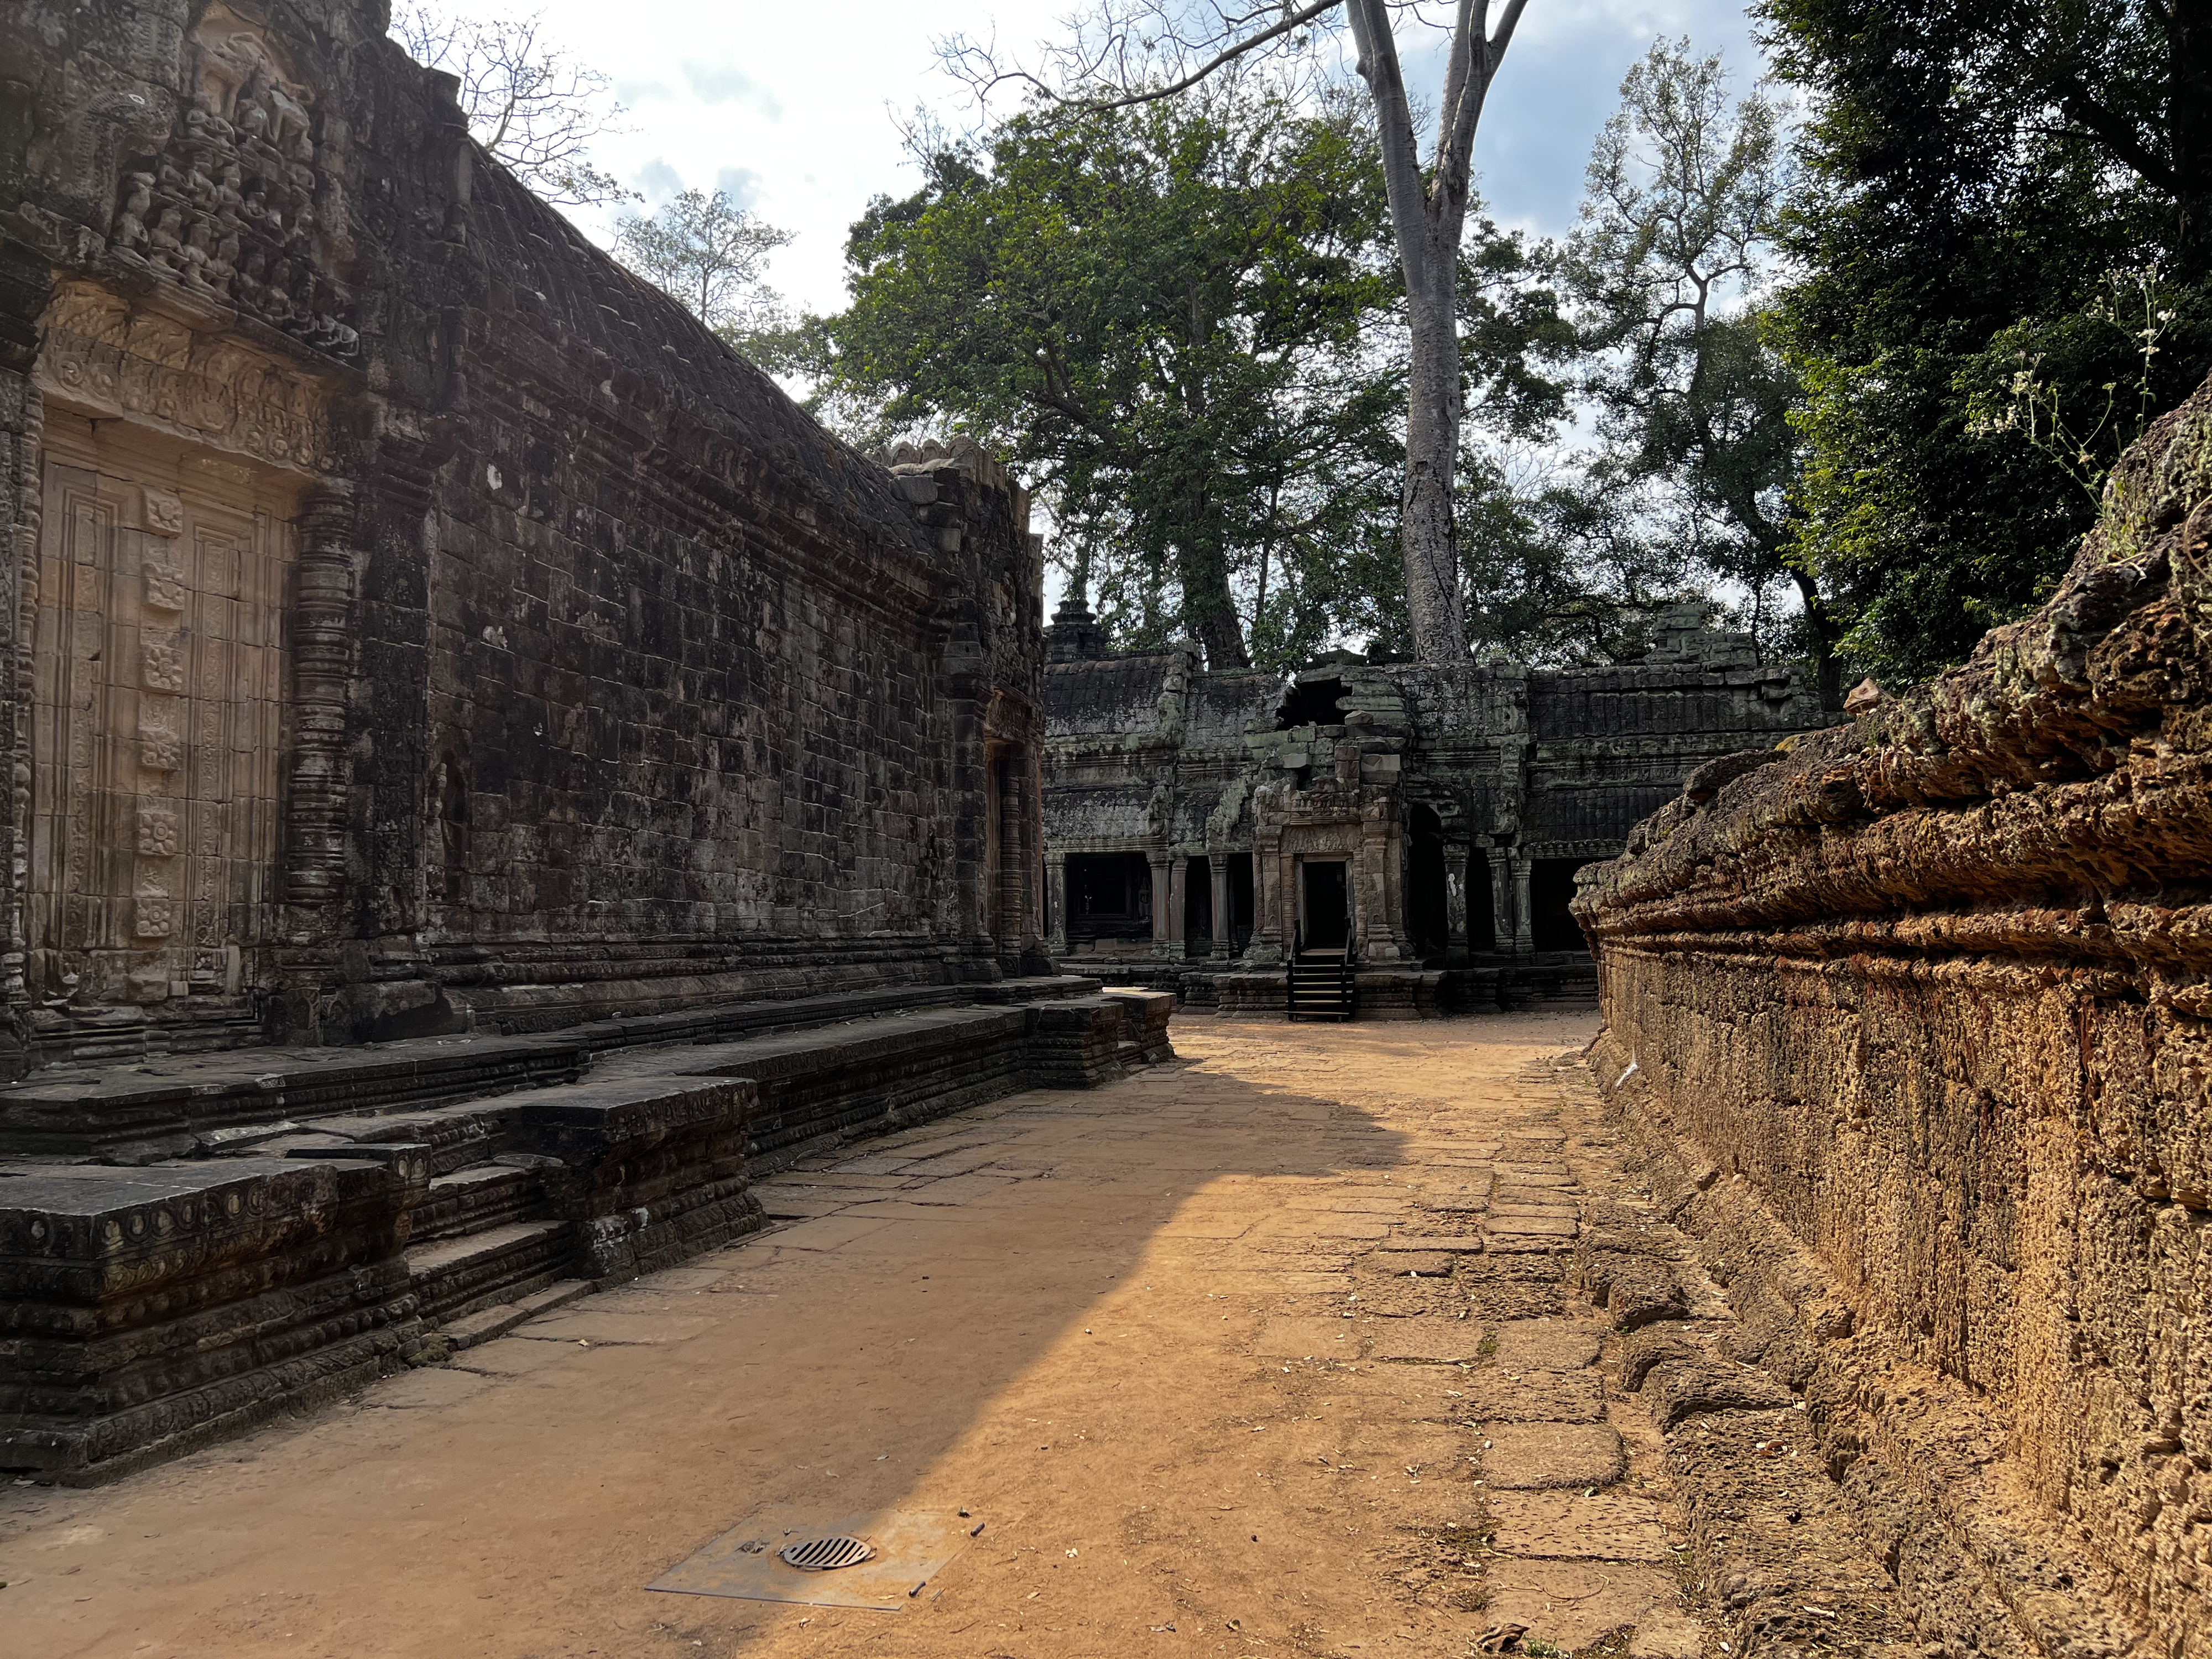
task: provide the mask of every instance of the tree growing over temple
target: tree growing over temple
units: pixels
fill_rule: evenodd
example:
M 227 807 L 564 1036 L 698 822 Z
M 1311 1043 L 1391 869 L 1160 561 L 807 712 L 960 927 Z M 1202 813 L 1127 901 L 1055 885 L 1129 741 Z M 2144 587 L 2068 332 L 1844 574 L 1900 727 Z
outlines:
M 1223 83 L 1204 95 L 1120 110 L 1039 108 L 1002 124 L 982 149 L 926 149 L 927 183 L 909 198 L 875 202 L 848 242 L 850 308 L 805 330 L 787 362 L 815 379 L 823 407 L 858 435 L 884 435 L 913 425 L 956 425 L 1008 452 L 1047 500 L 1076 564 L 1133 644 L 1189 632 L 1214 668 L 1294 659 L 1322 644 L 1337 625 L 1348 550 L 1363 546 L 1396 491 L 1404 364 L 1378 332 L 1395 308 L 1385 207 L 1369 140 L 1340 100 L 1317 112 L 1295 109 L 1279 95 Z
M 615 253 L 624 264 L 677 300 L 732 348 L 755 353 L 765 336 L 786 325 L 781 300 L 765 283 L 767 256 L 793 240 L 792 234 L 768 224 L 753 213 L 733 204 L 724 191 L 684 191 L 650 216 L 629 214 L 617 222 Z
M 1508 0 L 1493 13 L 1490 0 L 1461 0 L 1449 28 L 1443 84 L 1426 130 L 1401 69 L 1396 30 L 1428 27 L 1418 7 L 1395 0 L 1330 0 L 1262 6 L 1248 0 L 1097 0 L 1034 70 L 1003 62 L 994 51 L 957 36 L 944 44 L 948 64 L 983 93 L 1010 81 L 1076 107 L 1110 108 L 1173 96 L 1221 74 L 1269 64 L 1309 82 L 1325 76 L 1324 66 L 1348 33 L 1372 112 L 1376 165 L 1386 198 L 1405 301 L 1406 392 L 1400 524 L 1407 621 L 1415 653 L 1430 660 L 1463 657 L 1468 641 L 1454 515 L 1464 407 L 1459 334 L 1463 239 L 1474 197 L 1472 152 L 1480 113 L 1528 0 Z
M 474 139 L 541 198 L 556 206 L 595 205 L 626 201 L 634 194 L 592 164 L 589 151 L 594 139 L 619 131 L 623 109 L 609 97 L 611 83 L 607 76 L 578 61 L 545 32 L 542 13 L 465 15 L 440 11 L 422 0 L 404 0 L 392 11 L 392 33 L 416 61 L 457 77 L 458 99 Z

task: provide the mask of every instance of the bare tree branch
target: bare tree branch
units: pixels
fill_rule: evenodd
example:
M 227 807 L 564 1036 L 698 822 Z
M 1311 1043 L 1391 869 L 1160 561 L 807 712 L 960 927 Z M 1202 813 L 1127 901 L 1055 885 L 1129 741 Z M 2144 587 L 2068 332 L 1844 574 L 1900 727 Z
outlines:
M 622 106 L 605 100 L 611 83 L 605 75 L 575 62 L 563 48 L 542 38 L 543 14 L 469 17 L 441 15 L 424 0 L 404 0 L 392 10 L 392 33 L 417 62 L 454 76 L 459 82 L 458 98 L 474 138 L 529 189 L 553 205 L 586 205 L 624 201 L 635 195 L 589 161 L 589 145 L 600 136 L 622 131 Z

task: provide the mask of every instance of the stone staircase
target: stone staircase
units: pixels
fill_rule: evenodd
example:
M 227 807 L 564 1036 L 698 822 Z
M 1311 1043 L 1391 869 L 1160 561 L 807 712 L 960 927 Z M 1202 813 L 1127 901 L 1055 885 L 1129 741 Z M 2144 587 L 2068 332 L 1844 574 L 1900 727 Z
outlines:
M 884 996 L 811 999 L 811 1005 L 696 1010 L 539 1036 L 397 1042 L 367 1050 L 263 1051 L 62 1078 L 49 1073 L 1 1094 L 0 1200 L 0 1302 L 35 1340 L 0 1349 L 0 1466 L 71 1480 L 106 1477 L 354 1386 L 445 1345 L 480 1343 L 597 1286 L 659 1268 L 768 1224 L 752 1178 L 854 1139 L 909 1126 L 1034 1085 L 1086 1087 L 1173 1055 L 1166 1035 L 1173 997 L 1071 978 L 989 986 L 953 1004 L 935 987 L 902 1006 Z

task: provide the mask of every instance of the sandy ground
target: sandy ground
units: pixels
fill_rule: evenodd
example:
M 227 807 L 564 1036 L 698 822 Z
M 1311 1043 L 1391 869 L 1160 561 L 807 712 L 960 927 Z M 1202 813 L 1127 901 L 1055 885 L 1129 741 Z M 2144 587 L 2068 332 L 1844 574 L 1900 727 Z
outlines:
M 1517 1637 L 1519 1652 L 1718 1653 L 1684 1589 L 1656 1435 L 1602 1385 L 1601 1323 L 1559 1282 L 1580 1198 L 1601 1195 L 1604 1127 L 1558 1079 L 1554 1059 L 1589 1037 L 1594 1015 L 1539 1015 L 1340 1028 L 1178 1019 L 1179 1061 L 1091 1092 L 1033 1091 L 811 1164 L 772 1184 L 772 1231 L 546 1316 L 517 1333 L 263 1433 L 92 1491 L 0 1487 L 0 1655 L 13 1656 L 1090 1656 L 1462 1655 Z M 767 1514 L 831 1518 L 965 1510 L 985 1528 L 896 1613 L 657 1592 L 645 1586 L 726 1533 Z

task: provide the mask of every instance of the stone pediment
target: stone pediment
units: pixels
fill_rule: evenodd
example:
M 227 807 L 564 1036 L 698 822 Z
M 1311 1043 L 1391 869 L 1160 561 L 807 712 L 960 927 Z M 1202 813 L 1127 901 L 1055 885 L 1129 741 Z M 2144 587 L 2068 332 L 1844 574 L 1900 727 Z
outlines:
M 187 46 L 191 94 L 163 149 L 126 163 L 119 182 L 107 252 L 115 259 L 204 301 L 237 308 L 315 349 L 344 360 L 358 354 L 353 297 L 343 279 L 354 252 L 341 174 L 344 122 L 315 112 L 316 94 L 285 50 L 263 30 L 218 3 L 204 14 Z

